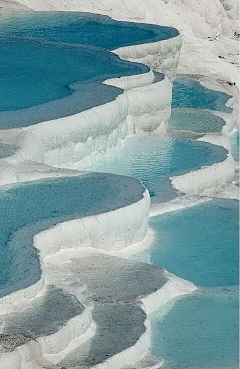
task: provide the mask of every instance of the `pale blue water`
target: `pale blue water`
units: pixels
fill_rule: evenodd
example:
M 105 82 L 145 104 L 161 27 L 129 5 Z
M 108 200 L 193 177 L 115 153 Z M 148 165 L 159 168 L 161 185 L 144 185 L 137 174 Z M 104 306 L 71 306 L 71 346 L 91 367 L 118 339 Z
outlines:
M 94 171 L 107 172 L 132 176 L 142 181 L 149 191 L 153 201 L 166 201 L 176 196 L 177 192 L 171 187 L 169 176 L 185 173 L 194 169 L 198 169 L 202 166 L 207 165 L 212 165 L 213 163 L 223 161 L 226 157 L 227 151 L 221 147 L 207 143 L 194 141 L 184 138 L 175 138 L 167 137 L 163 138 L 143 137 L 132 136 L 124 140 L 123 147 L 114 152 L 86 169 Z
M 54 180 L 45 180 L 25 183 L 21 185 L 10 186 L 9 189 L 3 187 L 0 191 L 0 250 L 0 297 L 22 288 L 29 286 L 38 280 L 41 274 L 40 263 L 37 250 L 32 246 L 33 236 L 41 230 L 47 229 L 59 222 L 80 217 L 109 211 L 130 204 L 134 201 L 138 201 L 142 196 L 143 189 L 140 183 L 133 178 L 117 177 L 115 175 L 97 174 L 93 173 L 78 177 L 58 179 Z M 13 238 L 18 230 L 17 239 Z
M 184 108 L 203 109 L 207 109 L 215 111 L 231 112 L 233 110 L 225 105 L 228 100 L 231 96 L 225 93 L 205 88 L 199 82 L 193 79 L 183 78 L 177 78 L 173 84 L 172 108 Z
M 142 261 L 150 260 L 151 264 L 163 266 L 169 271 L 195 283 L 200 289 L 192 295 L 179 299 L 163 318 L 161 314 L 161 309 L 151 316 L 153 335 L 153 341 L 152 354 L 163 357 L 166 361 L 165 368 L 171 369 L 186 368 L 223 368 L 227 369 L 238 368 L 238 339 L 238 286 L 239 274 L 238 270 L 239 250 L 239 225 L 238 201 L 232 200 L 214 199 L 209 202 L 187 209 L 164 214 L 150 219 L 150 225 L 156 231 L 157 237 L 152 247 L 144 252 L 134 255 L 131 259 Z
M 172 272 L 191 280 L 204 288 L 188 298 L 179 300 L 163 321 L 153 320 L 153 354 L 165 357 L 168 368 L 236 368 L 238 359 L 238 302 L 235 285 L 238 279 L 237 250 L 237 203 L 233 201 L 215 200 L 209 204 L 164 216 L 152 219 L 151 223 L 159 234 L 160 240 L 156 250 L 152 249 L 151 254 L 138 256 L 152 259 L 152 263 L 164 266 Z M 70 85 L 75 82 L 99 81 L 110 77 L 147 72 L 148 68 L 138 64 L 125 62 L 103 49 L 76 45 L 82 43 L 113 49 L 118 47 L 172 37 L 178 34 L 176 30 L 163 27 L 118 23 L 108 18 L 76 13 L 34 13 L 5 20 L 0 24 L 0 70 L 1 74 L 0 89 L 0 110 L 21 113 L 23 109 L 69 96 L 74 92 Z M 130 203 L 135 195 L 137 184 L 126 186 L 120 194 L 113 177 L 107 179 L 104 175 L 89 175 L 82 178 L 48 180 L 11 187 L 6 191 L 0 191 L 1 222 L 0 239 L 0 296 L 28 286 L 37 281 L 41 274 L 38 252 L 32 246 L 32 237 L 37 231 L 48 228 L 60 221 L 114 209 L 117 199 L 124 200 L 124 204 Z M 165 201 L 177 195 L 171 187 L 168 177 L 226 159 L 226 150 L 213 145 L 182 139 L 131 138 L 117 155 L 98 163 L 100 170 L 126 174 L 139 178 L 149 189 L 152 199 Z M 224 105 L 231 96 L 204 88 L 197 81 L 182 79 L 174 83 L 172 107 L 232 111 Z M 206 112 L 196 119 L 187 117 L 185 127 L 189 127 L 189 121 L 193 121 L 194 131 L 203 130 L 219 131 L 222 123 L 217 118 L 212 119 Z M 9 116 L 5 122 L 1 118 L 2 128 L 22 126 L 24 118 L 17 120 Z M 114 98 L 122 91 L 109 87 L 104 87 L 104 102 Z M 3 157 L 16 147 L 0 147 Z M 66 115 L 77 112 L 75 105 L 66 111 Z M 79 111 L 86 108 L 86 104 L 78 101 Z M 31 120 L 32 124 L 42 121 L 40 117 Z M 59 113 L 51 112 L 51 118 L 58 117 Z M 103 101 L 97 97 L 92 106 Z M 18 230 L 18 239 L 15 243 L 14 234 Z M 96 92 L 103 92 L 98 83 Z
M 0 34 L 21 36 L 39 38 L 54 42 L 62 42 L 72 44 L 79 43 L 77 44 L 92 45 L 102 47 L 111 50 L 124 46 L 139 44 L 168 39 L 179 35 L 178 30 L 170 27 L 120 21 L 116 21 L 108 17 L 95 14 L 74 12 L 42 12 L 28 13 L 24 12 L 11 18 L 3 19 L 0 25 Z
M 183 278 L 192 281 L 195 285 L 209 287 L 213 286 L 238 285 L 238 257 L 239 253 L 238 246 L 239 235 L 238 226 L 239 222 L 238 209 L 239 204 L 237 200 L 221 200 L 216 199 L 206 203 L 186 209 L 164 214 L 150 219 L 150 225 L 156 231 L 157 237 L 152 247 L 140 254 L 134 255 L 131 259 L 138 260 L 150 260 L 151 264 L 162 266 L 171 272 Z
M 224 119 L 204 110 L 180 108 L 175 108 L 171 110 L 171 115 L 169 123 L 168 128 L 172 130 L 179 130 L 195 132 L 199 133 L 216 132 L 221 132 L 223 127 L 226 123 Z
M 218 369 L 235 369 L 239 368 L 239 339 L 238 334 L 239 330 L 238 323 L 239 304 L 238 295 L 238 288 L 232 288 L 225 287 L 216 289 L 202 289 L 190 296 L 177 300 L 174 306 L 163 319 L 157 312 L 151 316 L 152 326 L 152 354 L 159 356 L 164 357 L 166 361 L 162 369 Z

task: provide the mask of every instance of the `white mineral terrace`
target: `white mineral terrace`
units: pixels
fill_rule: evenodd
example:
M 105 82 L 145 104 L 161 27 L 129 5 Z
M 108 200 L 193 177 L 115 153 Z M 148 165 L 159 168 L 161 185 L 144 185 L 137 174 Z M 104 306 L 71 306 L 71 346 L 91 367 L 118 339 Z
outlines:
M 0 299 L 1 344 L 0 349 L 0 369 L 80 368 L 113 369 L 128 367 L 141 360 L 139 367 L 159 368 L 163 360 L 146 360 L 145 356 L 150 351 L 151 329 L 148 315 L 176 296 L 189 293 L 197 289 L 193 284 L 174 275 L 159 267 L 127 260 L 128 256 L 150 245 L 154 236 L 148 226 L 149 216 L 197 204 L 204 200 L 194 195 L 218 196 L 223 193 L 228 197 L 235 171 L 235 164 L 230 152 L 225 161 L 171 179 L 174 186 L 187 196 L 150 208 L 149 192 L 134 179 L 130 184 L 137 193 L 131 204 L 124 206 L 124 198 L 115 209 L 61 223 L 34 235 L 33 244 L 39 250 L 42 270 L 41 280 L 29 287 L 10 294 Z M 238 72 L 234 55 L 230 55 L 230 47 L 236 52 L 236 44 L 231 36 L 236 30 L 236 22 L 231 23 L 237 3 L 228 1 L 204 0 L 204 15 L 198 1 L 152 0 L 130 1 L 94 0 L 90 2 L 83 0 L 36 0 L 0 1 L 0 6 L 4 9 L 59 10 L 87 11 L 109 15 L 114 18 L 179 27 L 183 36 L 183 51 L 180 57 L 181 36 L 159 42 L 122 48 L 115 50 L 118 55 L 128 60 L 140 61 L 151 67 L 150 73 L 141 75 L 108 80 L 104 83 L 122 88 L 125 92 L 112 101 L 74 115 L 48 121 L 23 128 L 0 131 L 0 143 L 7 145 L 5 154 L 0 157 L 0 185 L 7 189 L 11 185 L 40 179 L 77 176 L 81 177 L 84 173 L 65 168 L 94 162 L 113 148 L 121 146 L 122 139 L 132 134 L 165 136 L 171 111 L 172 81 L 174 80 L 179 62 L 178 73 L 203 75 L 202 84 L 227 92 L 233 96 L 229 103 L 233 109 L 233 113 L 219 113 L 226 123 L 221 134 L 210 134 L 200 139 L 229 148 L 229 134 L 237 126 L 238 110 L 238 89 L 228 83 L 237 81 Z M 52 316 L 47 307 L 50 299 L 58 311 Z M 70 301 L 74 307 L 71 314 L 63 309 Z M 15 233 L 14 238 L 23 237 L 25 229 Z M 164 78 L 156 78 L 155 71 L 165 73 Z M 216 55 L 222 51 L 225 61 Z M 32 325 L 31 316 L 39 323 Z M 91 94 L 91 84 L 88 92 L 87 99 Z M 201 36 L 196 37 L 198 30 Z M 124 178 L 118 184 L 123 184 Z

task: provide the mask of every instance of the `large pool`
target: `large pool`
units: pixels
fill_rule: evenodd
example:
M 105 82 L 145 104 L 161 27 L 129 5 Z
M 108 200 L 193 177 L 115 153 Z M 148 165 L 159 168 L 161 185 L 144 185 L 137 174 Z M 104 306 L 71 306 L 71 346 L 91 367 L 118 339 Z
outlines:
M 1 55 L 0 56 L 1 69 L 0 92 L 0 111 L 6 111 L 19 110 L 42 104 L 54 100 L 60 99 L 73 93 L 74 89 L 70 86 L 77 82 L 96 81 L 100 82 L 110 77 L 117 77 L 148 72 L 149 68 L 140 64 L 123 61 L 114 54 L 104 49 L 80 45 L 54 44 L 39 40 L 17 37 L 12 37 L 2 36 L 0 40 Z M 7 128 L 13 128 L 16 123 L 12 121 L 12 126 Z M 112 98 L 111 93 L 109 100 L 115 98 L 116 94 Z M 83 94 L 80 99 L 85 99 Z M 117 93 L 121 93 L 120 89 Z
M 0 70 L 1 74 L 0 87 L 0 129 L 12 128 L 24 126 L 77 113 L 88 108 L 108 102 L 116 98 L 122 91 L 111 86 L 102 87 L 101 82 L 108 78 L 139 74 L 148 72 L 149 68 L 144 65 L 121 60 L 117 55 L 108 51 L 118 47 L 166 39 L 179 35 L 178 31 L 173 28 L 114 21 L 108 17 L 85 13 L 43 12 L 19 12 L 14 16 L 1 18 L 0 31 Z M 96 86 L 89 97 L 87 82 L 95 82 Z M 30 111 L 22 117 L 26 109 L 43 105 L 42 109 Z M 74 94 L 75 98 L 65 102 L 63 98 L 69 97 Z M 56 101 L 50 106 L 43 104 Z M 76 91 L 79 92 L 76 98 Z
M 177 29 L 171 27 L 120 21 L 116 21 L 106 16 L 88 13 L 72 12 L 21 12 L 21 14 L 13 17 L 6 17 L 1 20 L 0 29 L 0 35 L 11 35 L 38 38 L 53 42 L 61 42 L 71 44 L 80 44 L 97 46 L 111 50 L 116 49 L 120 47 L 168 39 L 180 35 Z

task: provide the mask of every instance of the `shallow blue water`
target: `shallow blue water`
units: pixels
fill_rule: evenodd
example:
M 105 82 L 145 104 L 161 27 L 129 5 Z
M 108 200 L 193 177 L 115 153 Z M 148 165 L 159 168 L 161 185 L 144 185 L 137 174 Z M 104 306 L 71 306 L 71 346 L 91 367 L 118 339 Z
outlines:
M 151 262 L 151 264 L 163 266 L 169 271 L 192 282 L 200 288 L 192 295 L 180 299 L 172 306 L 170 301 L 168 313 L 163 318 L 161 309 L 153 314 L 151 318 L 153 332 L 152 341 L 152 354 L 163 357 L 166 361 L 165 367 L 169 369 L 187 368 L 238 368 L 238 287 L 239 273 L 238 269 L 239 251 L 238 245 L 239 235 L 239 225 L 238 201 L 234 200 L 215 199 L 194 207 L 165 214 L 150 219 L 150 225 L 155 230 L 157 237 L 151 248 L 130 258 L 134 260 Z
M 172 109 L 170 118 L 168 128 L 174 130 L 179 130 L 195 132 L 199 133 L 216 132 L 221 132 L 223 127 L 226 123 L 222 118 L 215 115 L 209 112 L 203 110 L 193 109 L 176 108 Z
M 225 93 L 205 88 L 199 82 L 193 79 L 183 78 L 177 78 L 173 84 L 172 101 L 172 108 L 184 108 L 203 109 L 207 109 L 215 111 L 231 112 L 233 110 L 225 105 L 228 100 L 231 96 Z
M 171 38 L 180 34 L 177 29 L 168 27 L 136 23 L 130 22 L 116 21 L 108 17 L 95 14 L 74 12 L 44 12 L 26 13 L 11 18 L 3 19 L 0 25 L 0 35 L 3 34 L 23 36 L 39 38 L 55 42 L 74 43 L 103 47 L 110 50 L 123 46 L 146 43 Z
M 238 247 L 239 233 L 238 226 L 239 222 L 238 209 L 239 204 L 237 200 L 226 200 L 216 199 L 209 202 L 183 210 L 164 214 L 150 219 L 150 225 L 156 232 L 157 237 L 152 247 L 140 254 L 131 257 L 136 260 L 150 260 L 151 264 L 163 266 L 171 272 L 185 279 L 192 281 L 195 285 L 208 287 L 213 286 L 238 285 L 238 269 Z
M 51 180 L 45 180 L 26 183 L 22 185 L 10 186 L 8 190 L 3 187 L 0 191 L 0 268 L 1 272 L 0 277 L 0 297 L 9 293 L 28 286 L 37 281 L 40 277 L 41 272 L 38 251 L 32 247 L 33 236 L 38 232 L 48 228 L 59 222 L 80 217 L 109 211 L 124 206 L 131 204 L 134 200 L 138 201 L 142 196 L 143 189 L 140 183 L 133 178 L 117 177 L 113 175 L 99 174 L 93 173 L 78 177 L 66 178 Z M 17 239 L 14 239 L 14 235 L 18 231 Z
M 221 147 L 202 142 L 192 141 L 185 138 L 175 138 L 167 137 L 163 138 L 143 137 L 132 136 L 125 140 L 122 148 L 114 152 L 91 166 L 86 168 L 87 170 L 107 172 L 132 176 L 142 181 L 149 191 L 153 201 L 166 201 L 176 196 L 176 191 L 172 189 L 169 178 L 169 176 L 186 173 L 186 172 L 194 169 L 198 169 L 202 166 L 207 165 L 211 165 L 216 162 L 220 162 L 226 158 L 226 150 Z
M 164 318 L 159 316 L 159 312 L 154 313 L 151 317 L 152 325 L 152 340 L 153 344 L 152 351 L 153 355 L 164 357 L 166 361 L 163 368 L 174 369 L 191 369 L 195 368 L 212 369 L 216 368 L 227 369 L 238 369 L 239 358 L 238 315 L 239 310 L 238 289 L 225 287 L 221 289 L 202 289 L 190 296 L 177 300 L 173 308 L 168 312 Z

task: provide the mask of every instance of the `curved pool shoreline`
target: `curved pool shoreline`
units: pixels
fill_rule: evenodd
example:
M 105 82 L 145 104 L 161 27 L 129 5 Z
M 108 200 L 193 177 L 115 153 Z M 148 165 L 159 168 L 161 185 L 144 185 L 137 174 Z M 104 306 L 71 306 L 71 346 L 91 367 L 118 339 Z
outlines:
M 4 174 L 1 183 L 9 188 L 9 184 L 46 177 L 78 176 L 76 171 L 53 168 L 45 164 L 46 147 L 48 151 L 47 162 L 51 165 L 65 167 L 68 159 L 73 157 L 73 152 L 70 146 L 74 140 L 80 138 L 76 143 L 74 150 L 81 150 L 81 156 L 76 158 L 76 162 L 83 160 L 88 164 L 94 161 L 96 157 L 106 152 L 108 148 L 120 145 L 120 141 L 130 134 L 165 135 L 170 114 L 171 92 L 171 85 L 167 77 L 161 81 L 154 83 L 154 77 L 150 71 L 146 79 L 145 75 L 138 80 L 130 77 L 105 82 L 118 85 L 126 91 L 111 102 L 88 110 L 82 113 L 80 119 L 91 124 L 87 127 L 83 125 L 79 130 L 74 119 L 79 119 L 79 116 L 60 118 L 60 122 L 44 122 L 30 128 L 20 129 L 3 133 L 5 144 L 19 145 L 20 149 L 13 155 L 0 159 L 0 166 Z M 44 271 L 40 282 L 28 291 L 24 290 L 9 296 L 1 301 L 1 311 L 9 312 L 10 307 L 16 312 L 22 309 L 22 303 L 30 306 L 34 301 L 35 296 L 46 291 L 45 281 L 49 284 L 56 283 L 56 276 L 59 272 L 62 278 L 61 283 L 66 283 L 60 271 L 55 271 L 56 267 L 54 257 L 64 264 L 69 257 L 64 251 L 70 251 L 70 255 L 84 259 L 84 250 L 73 250 L 76 246 L 76 242 L 85 248 L 90 246 L 90 252 L 94 254 L 93 248 L 99 245 L 99 239 L 92 240 L 92 230 L 102 232 L 101 241 L 101 254 L 110 253 L 111 247 L 121 249 L 123 244 L 127 247 L 126 252 L 119 250 L 122 256 L 127 255 L 127 249 L 136 242 L 144 241 L 147 230 L 147 224 L 149 209 L 149 196 L 147 190 L 143 190 L 143 199 L 131 204 L 124 208 L 115 209 L 115 213 L 109 212 L 58 224 L 54 227 L 35 235 L 34 242 L 36 247 L 41 250 L 41 260 Z M 86 302 L 86 293 L 79 293 L 72 284 L 72 290 L 80 300 L 85 301 L 85 312 L 79 321 L 71 321 L 55 336 L 49 339 L 55 346 L 56 340 L 66 335 L 70 338 L 65 347 L 57 348 L 53 355 L 47 351 L 49 342 L 44 346 L 44 342 L 32 343 L 17 350 L 14 355 L 3 355 L 1 361 L 6 369 L 6 365 L 19 369 L 25 360 L 35 360 L 38 351 L 37 360 L 43 355 L 54 365 L 64 359 L 68 354 L 68 345 L 72 349 L 82 341 L 79 333 L 83 334 L 82 339 L 88 339 L 94 335 L 96 328 L 91 316 L 92 306 L 92 301 Z M 165 59 L 170 78 L 174 77 L 180 45 L 180 36 L 173 40 L 155 43 L 124 48 L 118 52 L 123 57 L 145 61 L 156 69 L 162 70 L 162 63 Z M 140 300 L 134 303 L 148 314 L 175 296 L 194 291 L 196 287 L 190 282 L 185 281 L 164 271 L 163 274 L 167 280 L 163 287 L 152 286 L 156 291 Z M 106 356 L 104 362 L 94 367 L 98 368 L 116 368 L 137 360 L 149 350 L 150 330 L 148 318 L 142 320 L 146 330 L 132 346 L 107 360 Z M 84 330 L 78 330 L 75 336 L 71 334 L 75 324 L 79 328 L 84 324 Z M 72 132 L 66 137 L 66 128 L 70 123 Z M 112 245 L 112 239 L 119 238 L 119 243 Z M 133 238 L 137 227 L 139 231 L 139 237 Z M 163 55 L 163 61 L 156 61 L 159 54 Z M 158 92 L 161 98 L 157 102 L 154 98 Z M 56 127 L 61 130 L 59 138 L 56 133 Z M 167 60 L 170 48 L 175 49 Z M 63 142 L 66 148 L 59 155 Z M 232 177 L 232 171 L 227 178 L 228 182 Z M 155 118 L 157 114 L 161 114 L 161 119 Z M 50 250 L 46 250 L 46 244 L 50 245 Z M 63 160 L 68 153 L 66 162 Z M 12 142 L 12 133 L 15 134 Z M 124 232 L 129 229 L 128 235 Z M 164 89 L 168 91 L 166 96 Z M 132 220 L 134 224 L 128 224 Z M 51 250 L 52 255 L 47 254 Z M 109 126 L 105 126 L 106 121 Z M 75 284 L 80 283 L 75 280 Z

